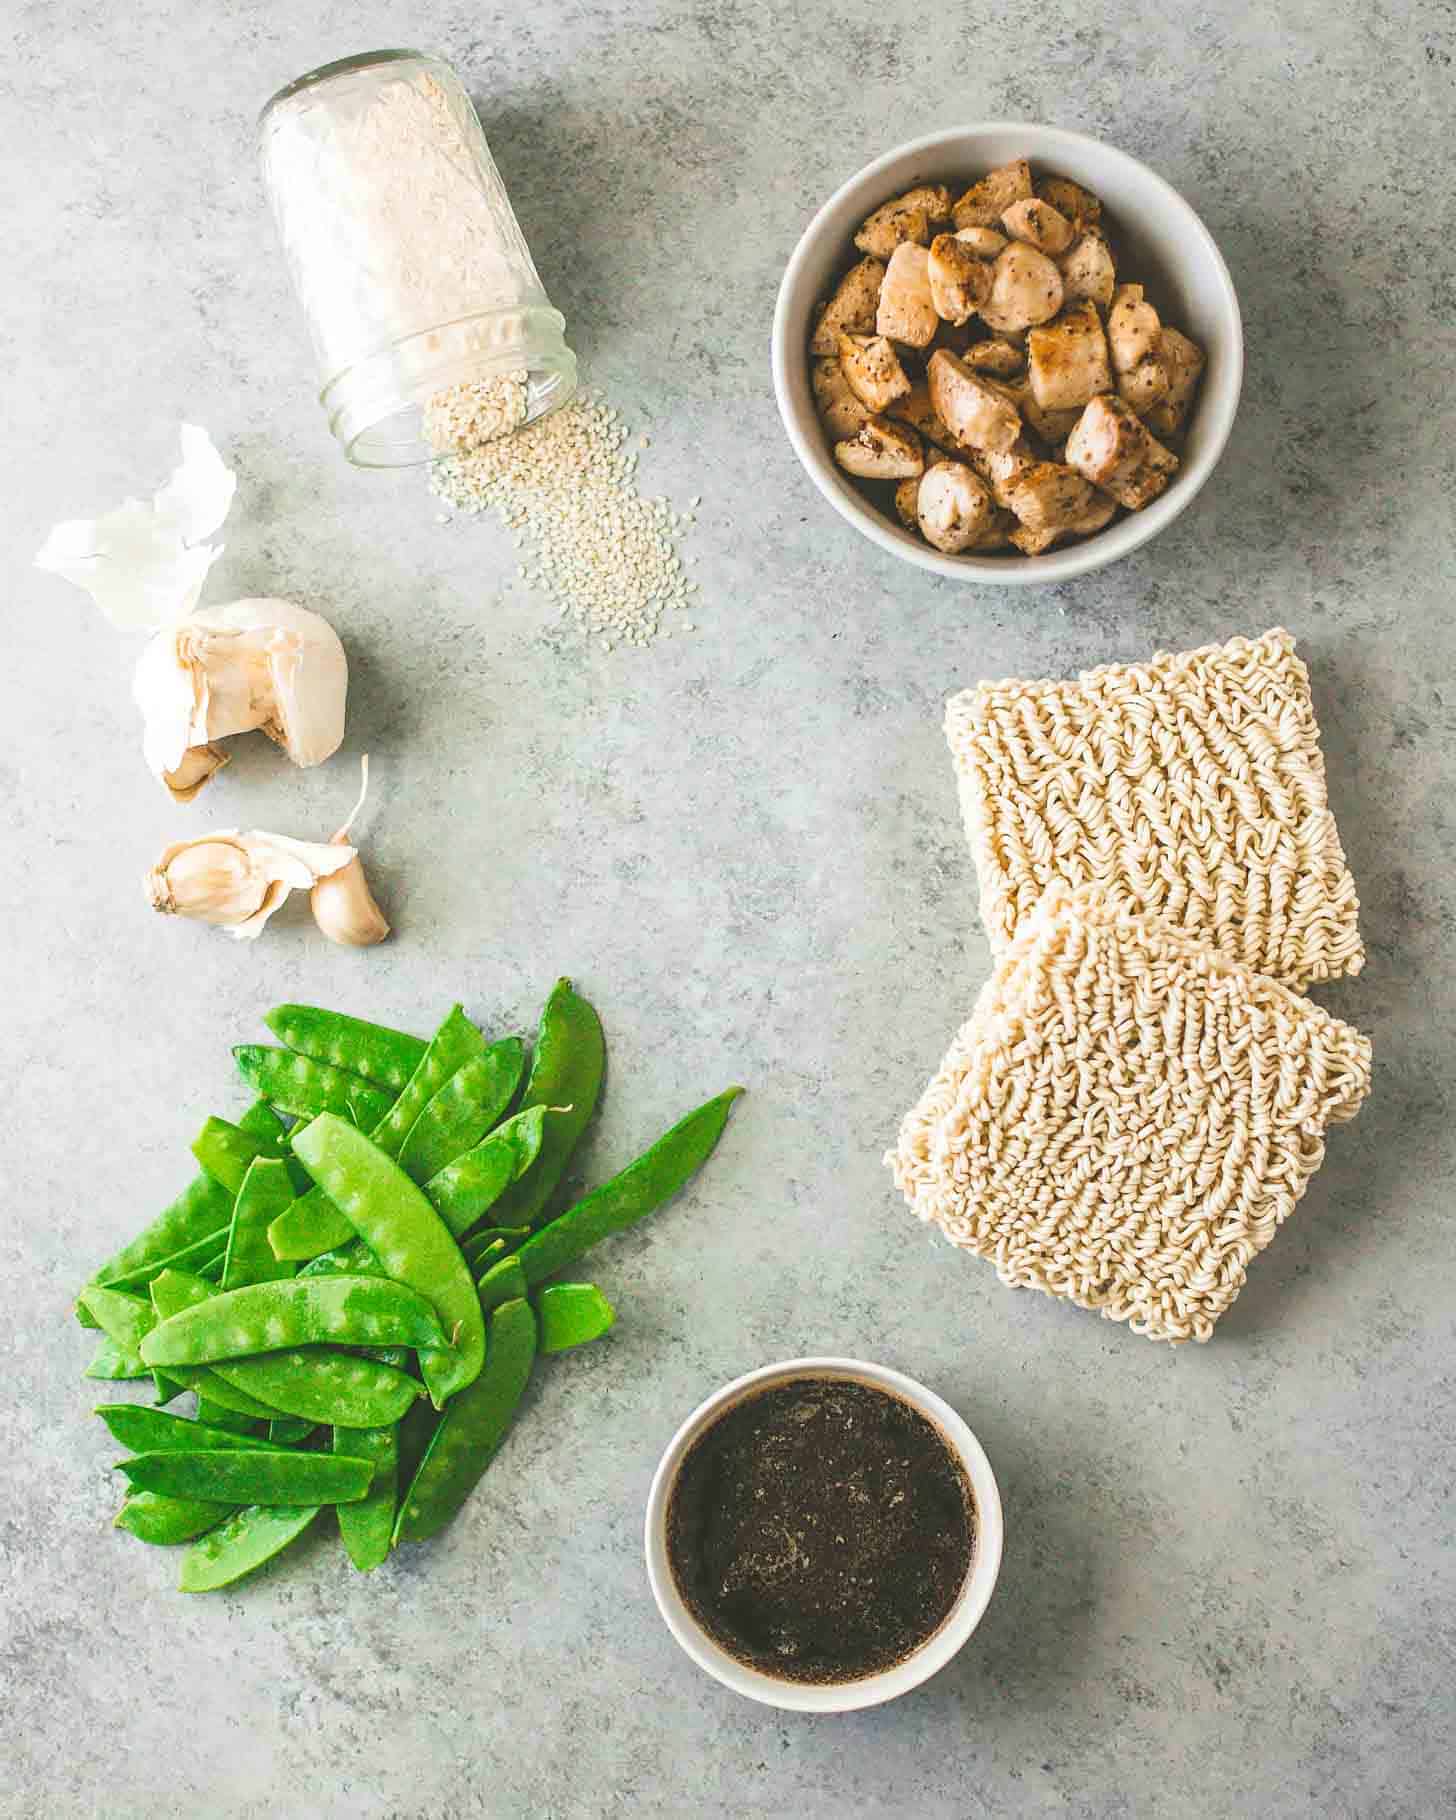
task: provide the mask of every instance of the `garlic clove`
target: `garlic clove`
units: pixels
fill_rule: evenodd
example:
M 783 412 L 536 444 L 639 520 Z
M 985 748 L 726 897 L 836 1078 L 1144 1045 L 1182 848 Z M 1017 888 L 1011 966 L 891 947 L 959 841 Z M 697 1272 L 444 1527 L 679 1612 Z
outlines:
M 353 855 L 348 865 L 316 883 L 310 891 L 310 904 L 318 927 L 326 937 L 340 945 L 355 947 L 373 946 L 390 935 L 390 927 L 371 891 L 360 859 L 353 848 L 347 848 Z M 364 805 L 369 789 L 369 759 L 366 753 L 361 758 L 361 790 L 350 813 L 329 844 L 345 848 L 351 827 Z
M 212 775 L 230 762 L 230 755 L 214 744 L 204 744 L 188 748 L 175 768 L 162 772 L 162 780 L 177 803 L 188 803 L 195 797 Z
M 332 843 L 309 843 L 260 831 L 223 830 L 168 846 L 147 876 L 144 885 L 153 908 L 165 914 L 178 915 L 225 928 L 236 937 L 254 940 L 292 889 L 309 889 L 317 880 L 347 867 L 355 856 L 353 847 Z

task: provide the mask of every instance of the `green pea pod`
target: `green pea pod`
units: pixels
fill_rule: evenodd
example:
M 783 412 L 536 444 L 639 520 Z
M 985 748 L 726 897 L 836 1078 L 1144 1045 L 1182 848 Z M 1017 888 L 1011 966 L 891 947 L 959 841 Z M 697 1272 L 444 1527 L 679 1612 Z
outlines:
M 353 1072 L 379 1087 L 397 1092 L 405 1087 L 427 1051 L 427 1042 L 413 1035 L 320 1008 L 294 1004 L 282 1004 L 265 1013 L 264 1022 L 290 1050 Z
M 197 1393 L 197 1422 L 255 1441 L 264 1419 L 236 1409 L 217 1400 L 217 1392 L 223 1381 L 215 1380 Z M 267 1416 L 267 1425 L 271 1428 L 273 1417 Z M 201 1370 L 208 1368 L 187 1368 Z
M 296 1445 L 309 1438 L 317 1425 L 311 1421 L 291 1416 L 283 1416 L 270 1419 L 268 1431 L 268 1442 L 277 1445 Z
M 510 1037 L 488 1045 L 483 1052 L 462 1065 L 437 1091 L 421 1111 L 399 1151 L 399 1164 L 416 1183 L 424 1184 L 441 1169 L 482 1140 L 503 1115 L 514 1096 L 525 1068 L 525 1050 L 520 1038 Z
M 284 1162 L 260 1157 L 249 1166 L 234 1206 L 227 1247 L 220 1280 L 224 1292 L 253 1283 L 281 1280 L 294 1275 L 293 1263 L 276 1259 L 266 1236 L 271 1222 L 295 1200 L 292 1184 Z
M 316 1186 L 297 1199 L 269 1225 L 267 1236 L 270 1248 L 279 1260 L 298 1261 L 307 1260 L 351 1242 L 355 1235 L 353 1226 L 322 1189 Z
M 528 1302 L 518 1298 L 494 1310 L 490 1317 L 486 1367 L 474 1383 L 451 1400 L 442 1415 L 402 1500 L 393 1541 L 422 1541 L 437 1533 L 455 1516 L 501 1446 L 529 1377 L 536 1346 L 536 1319 Z
M 212 1116 L 206 1121 L 191 1147 L 197 1161 L 235 1196 L 240 1189 L 248 1167 L 257 1157 L 280 1158 L 285 1154 L 285 1145 L 282 1139 L 246 1130 L 243 1126 Z
M 320 1506 L 282 1507 L 251 1506 L 238 1511 L 194 1543 L 183 1560 L 178 1590 L 188 1593 L 206 1592 L 228 1586 L 265 1564 L 305 1532 L 319 1514 Z
M 407 1285 L 436 1308 L 449 1340 L 449 1349 L 421 1351 L 419 1365 L 436 1408 L 478 1376 L 485 1354 L 485 1323 L 476 1289 L 451 1233 L 424 1194 L 376 1143 L 335 1115 L 322 1114 L 293 1136 L 295 1152 L 368 1244 L 395 1287 Z M 379 1335 L 376 1343 L 409 1342 L 404 1335 Z M 319 1290 L 348 1278 L 315 1278 Z
M 146 1299 L 97 1285 L 87 1288 L 82 1294 L 82 1300 L 104 1333 L 126 1357 L 139 1357 L 142 1341 L 156 1325 L 156 1314 Z
M 256 1449 L 268 1445 L 247 1434 L 174 1415 L 145 1405 L 120 1403 L 99 1406 L 94 1411 L 121 1445 L 135 1452 L 195 1451 L 201 1449 Z
M 522 1111 L 537 1106 L 560 1110 L 547 1122 L 538 1159 L 530 1172 L 508 1190 L 495 1205 L 497 1222 L 508 1225 L 535 1224 L 544 1212 L 596 1107 L 605 1063 L 605 1044 L 600 1018 L 590 1003 L 574 992 L 568 978 L 557 981 L 542 1011 L 530 1076 L 522 1100 Z
M 388 1113 L 371 1134 L 378 1145 L 391 1157 L 397 1157 L 415 1121 L 440 1088 L 466 1063 L 483 1053 L 486 1046 L 484 1037 L 458 1004 L 452 1009 L 431 1040 L 425 1055 Z
M 609 1331 L 615 1320 L 615 1310 L 595 1284 L 566 1283 L 549 1286 L 539 1293 L 535 1303 L 540 1337 L 540 1350 L 543 1355 L 561 1352 L 592 1341 Z
M 166 1376 L 198 1394 L 198 1417 L 229 1428 L 239 1421 L 248 1422 L 271 1419 L 277 1412 L 233 1387 L 217 1376 L 206 1365 L 172 1366 Z M 159 1272 L 150 1286 L 151 1299 L 159 1320 L 166 1320 L 175 1314 L 215 1297 L 219 1292 L 211 1283 L 193 1273 L 170 1269 Z
M 115 1526 L 128 1531 L 144 1542 L 155 1545 L 175 1545 L 192 1540 L 225 1520 L 236 1507 L 210 1500 L 184 1499 L 148 1491 L 137 1491 L 127 1498 L 114 1520 Z
M 600 1240 L 644 1218 L 680 1190 L 715 1149 L 733 1103 L 743 1090 L 735 1085 L 682 1119 L 629 1167 L 534 1234 L 515 1255 L 532 1287 L 576 1260 Z
M 456 1237 L 465 1233 L 495 1205 L 511 1183 L 520 1180 L 536 1160 L 542 1146 L 547 1109 L 537 1106 L 515 1114 L 470 1150 L 450 1162 L 424 1185 L 427 1196 Z
M 325 1110 L 338 1113 L 366 1129 L 372 1129 L 392 1107 L 395 1095 L 340 1067 L 279 1048 L 263 1045 L 237 1045 L 232 1049 L 236 1066 L 249 1087 L 282 1111 L 305 1119 Z
M 83 1373 L 86 1378 L 101 1382 L 128 1381 L 149 1377 L 149 1371 L 138 1355 L 118 1346 L 110 1337 L 103 1337 Z
M 88 1281 L 115 1287 L 145 1287 L 150 1267 L 225 1227 L 231 1215 L 231 1198 L 222 1184 L 203 1171 L 136 1237 L 107 1260 Z M 282 1124 L 269 1106 L 261 1100 L 254 1103 L 239 1119 L 239 1127 L 254 1135 L 283 1137 Z
M 138 1455 L 117 1464 L 132 1486 L 177 1497 L 210 1498 L 229 1503 L 320 1504 L 352 1501 L 364 1497 L 374 1474 L 369 1460 L 334 1454 L 304 1453 L 279 1449 L 247 1450 L 218 1449 L 189 1452 L 157 1452 Z
M 234 1197 L 218 1185 L 221 1196 L 228 1211 L 226 1223 L 176 1252 L 153 1260 L 139 1268 L 130 1275 L 109 1281 L 105 1287 L 126 1292 L 145 1291 L 156 1276 L 170 1269 L 195 1273 L 199 1266 L 208 1265 L 219 1257 L 225 1257 Z
M 490 1265 L 481 1275 L 477 1288 L 482 1307 L 488 1311 L 507 1301 L 524 1297 L 528 1291 L 528 1280 L 517 1256 L 512 1255 Z
M 461 1242 L 461 1248 L 467 1267 L 478 1281 L 483 1272 L 506 1255 L 508 1248 L 506 1240 L 486 1233 Z
M 354 1427 L 384 1426 L 397 1421 L 424 1392 L 417 1380 L 378 1360 L 321 1347 L 301 1347 L 257 1357 L 221 1362 L 210 1369 L 231 1387 L 270 1406 L 270 1415 L 281 1413 L 308 1421 Z
M 196 1276 L 219 1286 L 226 1261 L 226 1247 L 212 1257 L 197 1263 L 194 1268 Z
M 396 1512 L 398 1461 L 397 1425 L 373 1428 L 333 1428 L 333 1452 L 368 1459 L 374 1463 L 374 1478 L 366 1498 L 337 1508 L 341 1539 L 353 1566 L 360 1572 L 370 1572 L 385 1560 L 391 1547 Z
M 145 1336 L 140 1353 L 147 1365 L 205 1364 L 318 1342 L 338 1344 L 395 1344 L 441 1349 L 447 1342 L 430 1300 L 400 1279 L 340 1276 L 252 1285 L 222 1294 L 170 1317 Z
M 383 1269 L 365 1241 L 354 1234 L 351 1226 L 351 1237 L 345 1244 L 315 1257 L 302 1267 L 298 1274 L 304 1278 L 320 1275 L 383 1275 Z

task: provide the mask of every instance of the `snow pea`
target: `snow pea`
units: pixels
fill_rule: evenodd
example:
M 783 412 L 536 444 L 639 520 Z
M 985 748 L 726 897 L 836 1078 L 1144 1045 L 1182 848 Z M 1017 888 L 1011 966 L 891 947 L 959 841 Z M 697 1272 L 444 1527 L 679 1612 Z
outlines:
M 213 1256 L 196 1264 L 193 1271 L 197 1276 L 214 1284 L 220 1284 L 221 1278 L 226 1261 L 226 1249 L 225 1247 Z
M 597 1242 L 645 1217 L 682 1188 L 713 1151 L 725 1125 L 732 1103 L 743 1091 L 735 1085 L 689 1114 L 623 1171 L 535 1233 L 515 1255 L 533 1287 L 577 1259 Z
M 220 1281 L 224 1292 L 251 1283 L 286 1279 L 294 1274 L 294 1264 L 276 1259 L 267 1239 L 267 1230 L 273 1219 L 295 1201 L 294 1190 L 285 1164 L 277 1160 L 258 1158 L 249 1166 L 236 1199 Z
M 303 1533 L 318 1516 L 320 1506 L 294 1506 L 274 1507 L 253 1505 L 238 1511 L 193 1544 L 184 1557 L 178 1586 L 181 1592 L 204 1592 L 226 1587 L 266 1563 Z
M 81 1299 L 107 1338 L 128 1358 L 138 1357 L 142 1341 L 156 1325 L 156 1314 L 148 1301 L 136 1296 L 97 1285 L 83 1290 Z
M 138 1491 L 127 1498 L 114 1520 L 114 1526 L 127 1530 L 144 1542 L 155 1545 L 175 1545 L 191 1540 L 222 1522 L 237 1507 L 211 1500 L 185 1499 L 148 1491 Z
M 346 1502 L 364 1497 L 375 1471 L 370 1460 L 348 1456 L 277 1449 L 245 1450 L 217 1449 L 184 1452 L 170 1451 L 139 1454 L 117 1464 L 132 1486 L 178 1497 L 209 1498 L 228 1503 L 320 1504 Z
M 268 1429 L 268 1441 L 276 1445 L 296 1445 L 307 1439 L 314 1431 L 316 1424 L 311 1421 L 291 1416 L 281 1416 L 270 1419 Z
M 194 1451 L 199 1449 L 260 1448 L 268 1445 L 249 1435 L 172 1414 L 144 1405 L 121 1403 L 99 1406 L 94 1411 L 118 1442 L 134 1452 Z
M 527 1227 L 501 1227 L 494 1226 L 481 1228 L 471 1233 L 468 1239 L 462 1241 L 462 1253 L 470 1263 L 487 1248 L 497 1244 L 508 1250 L 514 1250 L 530 1236 L 531 1229 Z
M 254 1420 L 269 1420 L 278 1412 L 227 1383 L 205 1365 L 174 1365 L 166 1373 L 166 1377 L 197 1393 L 199 1417 L 221 1422 L 223 1415 Z M 159 1320 L 163 1321 L 180 1312 L 213 1298 L 220 1292 L 208 1281 L 193 1273 L 170 1269 L 159 1273 L 150 1286 L 151 1300 Z
M 423 1039 L 393 1029 L 320 1008 L 294 1004 L 282 1004 L 265 1013 L 264 1022 L 290 1050 L 353 1072 L 379 1087 L 399 1092 L 406 1086 L 429 1046 Z
M 338 1066 L 268 1045 L 236 1045 L 232 1051 L 238 1071 L 251 1089 L 277 1108 L 294 1116 L 307 1118 L 323 1110 L 335 1111 L 367 1129 L 377 1124 L 393 1104 L 395 1095 Z
M 477 1281 L 486 1269 L 505 1257 L 508 1248 L 506 1239 L 485 1234 L 461 1242 L 461 1249 L 468 1268 Z
M 511 1255 L 491 1264 L 481 1273 L 477 1286 L 480 1302 L 487 1311 L 507 1301 L 526 1296 L 529 1286 L 527 1278 L 517 1255 Z
M 377 1287 L 407 1285 L 435 1306 L 449 1339 L 451 1350 L 423 1350 L 420 1355 L 420 1368 L 436 1408 L 478 1376 L 485 1357 L 485 1325 L 479 1297 L 452 1235 L 422 1191 L 376 1143 L 338 1117 L 325 1112 L 293 1136 L 295 1152 L 370 1247 L 387 1275 Z M 348 1278 L 315 1278 L 319 1290 Z M 380 1334 L 379 1342 L 408 1341 L 403 1335 Z
M 230 1229 L 231 1210 L 234 1197 L 218 1183 L 219 1192 L 228 1211 L 225 1223 L 174 1253 L 153 1259 L 129 1275 L 108 1281 L 105 1287 L 128 1292 L 147 1289 L 155 1277 L 169 1270 L 195 1272 L 198 1266 L 209 1264 L 225 1252 Z
M 231 1198 L 223 1185 L 203 1170 L 142 1232 L 108 1259 L 87 1281 L 115 1287 L 145 1287 L 150 1267 L 160 1268 L 177 1253 L 226 1227 L 231 1214 Z M 273 1110 L 260 1099 L 241 1116 L 238 1126 L 252 1135 L 281 1138 L 284 1130 Z
M 544 1288 L 535 1300 L 540 1339 L 540 1350 L 543 1355 L 561 1352 L 592 1341 L 609 1331 L 615 1320 L 615 1310 L 595 1284 L 565 1283 Z
M 286 1147 L 282 1138 L 254 1133 L 223 1119 L 210 1117 L 190 1146 L 197 1161 L 235 1196 L 252 1161 L 259 1157 L 282 1158 Z
M 417 1118 L 440 1088 L 466 1063 L 483 1053 L 487 1045 L 481 1031 L 464 1015 L 460 1004 L 454 1005 L 430 1042 L 428 1049 L 393 1106 L 371 1133 L 376 1144 L 392 1158 L 397 1157 Z
M 569 978 L 557 981 L 542 1011 L 530 1075 L 522 1100 L 522 1111 L 537 1107 L 559 1109 L 545 1127 L 539 1157 L 530 1172 L 504 1193 L 497 1204 L 497 1221 L 507 1225 L 534 1224 L 545 1210 L 596 1107 L 605 1061 L 605 1044 L 600 1018 L 589 1002 L 574 992 Z
M 520 1180 L 537 1158 L 541 1148 L 547 1111 L 540 1105 L 515 1114 L 475 1146 L 444 1167 L 425 1184 L 425 1193 L 456 1237 L 468 1232 L 494 1205 L 512 1182 Z
M 486 1367 L 476 1380 L 447 1404 L 401 1504 L 394 1531 L 394 1542 L 425 1540 L 443 1528 L 457 1513 L 499 1449 L 528 1380 L 536 1347 L 536 1320 L 528 1301 L 515 1299 L 494 1310 L 490 1317 Z
M 267 1237 L 270 1247 L 279 1260 L 306 1260 L 350 1242 L 355 1235 L 352 1225 L 321 1188 L 315 1186 L 297 1199 L 269 1225 Z
M 394 1344 L 442 1349 L 447 1343 L 431 1302 L 403 1281 L 384 1278 L 338 1276 L 252 1285 L 225 1293 L 175 1314 L 145 1335 L 140 1354 L 148 1365 L 209 1363 L 318 1342 L 341 1344 Z M 342 1131 L 353 1129 L 336 1120 Z
M 442 1085 L 423 1108 L 398 1153 L 399 1164 L 417 1184 L 423 1184 L 483 1138 L 503 1115 L 515 1094 L 525 1067 L 525 1048 L 519 1037 L 510 1037 L 488 1045 L 483 1052 L 465 1063 Z
M 232 1434 L 257 1439 L 259 1428 L 263 1426 L 264 1419 L 245 1413 L 218 1402 L 215 1395 L 220 1380 L 208 1387 L 212 1394 L 199 1390 L 196 1399 L 196 1421 Z M 271 1429 L 273 1419 L 270 1415 L 266 1420 Z M 208 1368 L 200 1367 L 194 1369 L 203 1370 Z
M 397 1424 L 372 1428 L 333 1427 L 333 1452 L 371 1460 L 374 1465 L 374 1479 L 366 1496 L 362 1500 L 337 1507 L 340 1536 L 351 1562 L 358 1571 L 369 1572 L 381 1564 L 390 1550 L 396 1513 L 398 1462 Z
M 269 1415 L 285 1414 L 308 1421 L 359 1427 L 383 1426 L 398 1420 L 424 1392 L 420 1383 L 402 1371 L 373 1358 L 346 1353 L 327 1347 L 306 1346 L 255 1357 L 219 1362 L 211 1369 L 233 1388 L 270 1405 Z
M 148 1368 L 135 1353 L 118 1346 L 111 1338 L 103 1336 L 83 1373 L 86 1378 L 103 1382 L 136 1380 L 150 1376 Z

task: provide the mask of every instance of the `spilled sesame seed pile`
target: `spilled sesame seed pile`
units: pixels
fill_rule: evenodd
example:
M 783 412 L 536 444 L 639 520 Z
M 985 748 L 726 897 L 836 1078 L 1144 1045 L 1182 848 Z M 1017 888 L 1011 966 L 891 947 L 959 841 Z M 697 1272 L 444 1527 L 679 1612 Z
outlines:
M 436 463 L 430 489 L 447 505 L 471 516 L 492 508 L 512 531 L 523 559 L 518 574 L 556 603 L 559 615 L 610 650 L 619 644 L 643 648 L 655 638 L 696 630 L 692 612 L 699 585 L 687 579 L 677 543 L 695 521 L 696 497 L 684 511 L 674 511 L 665 498 L 647 499 L 636 488 L 637 451 L 624 449 L 630 432 L 600 395 L 577 395 L 553 414 L 510 435 L 498 435 Z
M 453 450 L 470 450 L 516 430 L 526 416 L 528 405 L 528 373 L 523 369 L 486 382 L 470 381 L 446 387 L 429 398 L 424 411 L 424 433 L 432 451 L 441 455 Z

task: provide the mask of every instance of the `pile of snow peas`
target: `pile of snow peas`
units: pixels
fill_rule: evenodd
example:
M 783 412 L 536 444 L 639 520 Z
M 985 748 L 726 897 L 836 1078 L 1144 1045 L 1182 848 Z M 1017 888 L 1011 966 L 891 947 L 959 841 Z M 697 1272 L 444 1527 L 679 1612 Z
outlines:
M 131 1456 L 118 1464 L 129 1490 L 115 1523 L 149 1544 L 186 1546 L 178 1585 L 187 1593 L 227 1587 L 272 1559 L 332 1508 L 349 1561 L 364 1573 L 381 1565 L 395 1546 L 435 1536 L 458 1512 L 503 1443 L 537 1358 L 596 1340 L 614 1324 L 614 1309 L 595 1284 L 553 1280 L 601 1239 L 650 1214 L 685 1184 L 713 1151 L 740 1088 L 731 1087 L 686 1116 L 623 1172 L 559 1211 L 564 1173 L 597 1105 L 606 1058 L 598 1013 L 562 978 L 546 1000 L 532 1052 L 514 1035 L 490 1042 L 457 1004 L 429 1040 L 312 1006 L 278 1005 L 264 1019 L 281 1046 L 239 1045 L 233 1057 L 255 1100 L 236 1122 L 209 1117 L 192 1146 L 200 1171 L 177 1198 L 91 1276 L 76 1298 L 76 1319 L 102 1336 L 85 1375 L 105 1381 L 150 1381 L 156 1401 L 106 1404 L 95 1411 Z M 166 1408 L 190 1392 L 195 1416 Z

